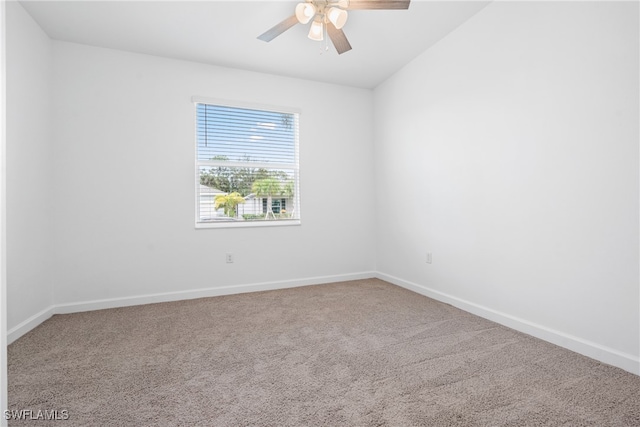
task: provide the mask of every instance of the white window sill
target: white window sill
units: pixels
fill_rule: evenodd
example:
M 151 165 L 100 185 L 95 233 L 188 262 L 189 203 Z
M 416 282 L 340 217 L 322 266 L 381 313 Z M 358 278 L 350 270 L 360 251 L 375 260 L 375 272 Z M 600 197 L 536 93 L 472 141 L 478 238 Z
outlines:
M 302 224 L 299 219 L 284 219 L 282 220 L 269 220 L 233 221 L 202 222 L 198 222 L 194 225 L 196 229 L 234 228 L 259 227 L 297 226 Z

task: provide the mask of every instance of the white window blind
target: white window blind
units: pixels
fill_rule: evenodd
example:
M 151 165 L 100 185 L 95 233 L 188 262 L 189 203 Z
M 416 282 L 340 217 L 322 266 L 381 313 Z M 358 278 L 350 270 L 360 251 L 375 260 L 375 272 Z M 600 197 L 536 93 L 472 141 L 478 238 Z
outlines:
M 298 150 L 299 136 L 298 129 L 299 113 L 288 110 L 252 108 L 224 103 L 195 101 L 196 109 L 196 226 L 200 228 L 227 226 L 249 226 L 298 224 L 300 219 Z

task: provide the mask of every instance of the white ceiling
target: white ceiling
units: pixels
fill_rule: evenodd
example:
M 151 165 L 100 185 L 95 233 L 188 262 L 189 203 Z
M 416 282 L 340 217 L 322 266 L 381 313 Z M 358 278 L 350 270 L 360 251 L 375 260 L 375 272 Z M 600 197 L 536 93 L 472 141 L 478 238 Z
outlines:
M 489 3 L 484 1 L 435 1 L 413 0 L 408 10 L 350 10 L 348 21 L 343 29 L 353 47 L 351 51 L 339 56 L 329 41 L 329 50 L 321 54 L 323 43 L 312 41 L 306 37 L 309 25 L 298 24 L 269 43 L 258 40 L 257 36 L 292 14 L 297 2 L 282 1 L 38 1 L 22 0 L 21 4 L 52 39 L 255 71 L 364 88 L 373 88 L 464 22 Z

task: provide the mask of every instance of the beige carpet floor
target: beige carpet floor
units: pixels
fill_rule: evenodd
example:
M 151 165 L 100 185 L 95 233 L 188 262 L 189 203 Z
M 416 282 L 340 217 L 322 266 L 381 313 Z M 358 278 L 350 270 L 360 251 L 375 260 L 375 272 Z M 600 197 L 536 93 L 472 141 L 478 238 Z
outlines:
M 640 426 L 640 377 L 603 364 L 379 280 L 374 279 L 299 288 L 54 316 L 8 347 L 10 409 L 69 411 L 67 421 L 10 421 L 9 425 L 104 426 L 485 426 Z

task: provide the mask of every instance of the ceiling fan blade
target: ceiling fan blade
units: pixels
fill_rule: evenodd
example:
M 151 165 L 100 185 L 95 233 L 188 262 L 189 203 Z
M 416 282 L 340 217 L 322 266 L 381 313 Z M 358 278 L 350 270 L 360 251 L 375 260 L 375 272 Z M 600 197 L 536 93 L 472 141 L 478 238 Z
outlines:
M 329 22 L 325 25 L 327 25 L 327 32 L 339 55 L 352 49 L 351 45 L 347 39 L 345 34 L 342 30 L 335 27 L 333 23 Z
M 269 42 L 278 36 L 298 23 L 298 18 L 294 15 L 292 15 L 267 31 L 259 36 L 257 38 L 266 42 Z
M 410 0 L 350 0 L 347 10 L 381 10 L 404 9 L 408 9 L 410 4 Z

